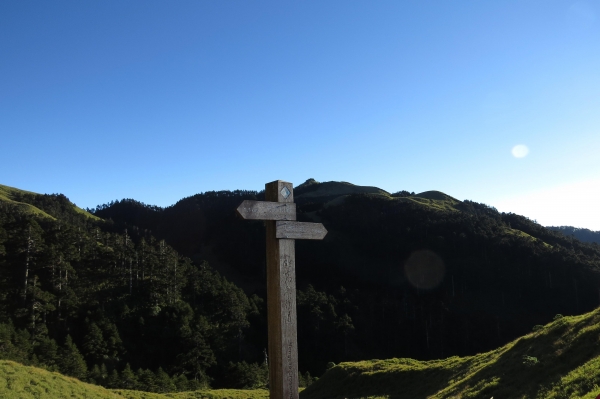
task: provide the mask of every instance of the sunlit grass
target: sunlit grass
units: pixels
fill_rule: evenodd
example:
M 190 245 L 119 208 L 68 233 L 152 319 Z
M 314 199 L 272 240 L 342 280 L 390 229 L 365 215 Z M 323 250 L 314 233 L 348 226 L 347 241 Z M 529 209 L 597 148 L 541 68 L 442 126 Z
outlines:
M 413 399 L 417 398 L 440 399 L 444 398 L 467 399 L 512 398 L 524 399 L 569 398 L 595 398 L 600 392 L 600 309 L 584 315 L 558 318 L 542 328 L 493 351 L 468 357 L 458 357 L 429 361 L 420 361 L 409 359 L 374 360 L 341 364 L 331 369 L 321 378 L 302 393 L 302 399 L 337 398 L 388 397 L 394 399 Z
M 12 206 L 17 207 L 20 211 L 38 216 L 55 220 L 55 218 L 42 210 L 30 204 L 13 200 L 17 194 L 23 194 L 40 195 L 40 194 L 11 187 L 0 184 L 0 202 L 8 203 Z M 95 220 L 101 220 L 100 218 L 74 205 L 73 204 L 73 209 L 78 213 Z
M 0 185 L 0 202 L 5 202 L 25 213 L 32 214 L 41 217 L 52 219 L 54 220 L 55 218 L 38 208 L 32 205 L 26 203 L 20 202 L 13 200 L 14 195 L 18 193 L 37 194 L 30 192 L 26 191 L 17 189 L 9 186 Z
M 393 200 L 403 202 L 411 202 L 438 211 L 444 211 L 455 212 L 459 211 L 454 207 L 460 202 L 452 199 L 442 199 L 423 198 L 416 196 L 411 196 L 407 197 L 394 197 Z
M 268 390 L 211 390 L 162 394 L 128 390 L 111 390 L 98 386 L 82 382 L 76 379 L 42 369 L 23 365 L 10 361 L 0 360 L 0 399 L 52 399 L 56 398 L 95 399 L 164 399 L 168 398 L 179 399 L 266 399 L 269 395 Z

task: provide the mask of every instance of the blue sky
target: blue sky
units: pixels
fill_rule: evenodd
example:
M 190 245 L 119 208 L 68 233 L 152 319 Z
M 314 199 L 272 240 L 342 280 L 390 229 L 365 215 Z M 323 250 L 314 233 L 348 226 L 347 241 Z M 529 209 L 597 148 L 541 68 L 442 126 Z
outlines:
M 600 1 L 268 1 L 0 1 L 0 183 L 41 193 L 63 193 L 80 207 L 92 207 L 119 198 L 134 198 L 146 203 L 166 206 L 198 192 L 227 189 L 262 189 L 265 183 L 279 178 L 298 184 L 311 177 L 319 181 L 336 180 L 381 187 L 389 192 L 439 190 L 460 199 L 471 199 L 528 216 L 544 224 L 566 224 L 600 230 L 600 214 L 595 206 L 600 194 Z M 522 158 L 512 155 L 515 145 L 525 145 L 530 151 Z

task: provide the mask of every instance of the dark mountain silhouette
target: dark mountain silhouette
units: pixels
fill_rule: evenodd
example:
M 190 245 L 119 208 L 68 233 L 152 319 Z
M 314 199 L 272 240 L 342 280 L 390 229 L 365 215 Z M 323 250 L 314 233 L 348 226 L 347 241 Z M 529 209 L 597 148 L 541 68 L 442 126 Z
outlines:
M 405 191 L 390 194 L 375 187 L 364 187 L 341 182 L 319 183 L 312 178 L 294 189 L 299 221 L 323 222 L 329 233 L 323 242 L 297 241 L 297 261 L 300 367 L 320 374 L 327 362 L 369 358 L 410 357 L 423 359 L 472 354 L 494 348 L 530 331 L 533 325 L 548 322 L 556 313 L 573 314 L 591 310 L 599 304 L 600 270 L 600 247 L 546 228 L 523 216 L 501 213 L 491 207 L 471 201 L 459 201 L 441 192 L 432 191 L 416 194 Z M 115 222 L 147 229 L 196 262 L 205 260 L 251 295 L 265 296 L 265 257 L 264 228 L 261 222 L 242 221 L 233 212 L 244 199 L 263 199 L 263 192 L 227 191 L 196 194 L 166 208 L 149 207 L 131 200 L 119 201 L 96 209 L 95 215 Z
M 92 216 L 74 207 L 63 194 L 43 195 L 7 188 L 0 203 L 0 339 L 11 344 L 0 355 L 11 360 L 53 367 L 73 376 L 84 375 L 84 362 L 95 374 L 94 381 L 112 387 L 120 374 L 131 375 L 131 369 L 149 369 L 161 376 L 186 376 L 179 386 L 189 388 L 192 381 L 217 387 L 233 387 L 241 381 L 252 387 L 265 383 L 263 350 L 267 347 L 265 309 L 265 230 L 262 222 L 241 220 L 234 210 L 244 199 L 263 200 L 264 192 L 240 191 L 207 192 L 187 197 L 166 209 L 127 199 L 96 207 Z M 329 362 L 378 358 L 409 357 L 422 360 L 480 353 L 498 347 L 561 314 L 578 314 L 594 309 L 600 301 L 600 246 L 544 227 L 520 215 L 501 213 L 489 206 L 471 201 L 460 201 L 436 190 L 418 194 L 406 191 L 392 192 L 340 182 L 320 183 L 311 179 L 294 189 L 299 221 L 322 222 L 329 232 L 323 242 L 297 241 L 298 327 L 300 371 L 320 376 Z M 64 353 L 79 354 L 83 359 L 74 365 L 65 361 Z M 106 380 L 100 366 L 118 377 Z
M 562 233 L 566 236 L 572 236 L 577 239 L 583 242 L 594 243 L 600 244 L 600 231 L 593 231 L 588 229 L 582 228 L 578 228 L 571 226 L 549 226 L 546 228 L 553 230 L 558 231 Z

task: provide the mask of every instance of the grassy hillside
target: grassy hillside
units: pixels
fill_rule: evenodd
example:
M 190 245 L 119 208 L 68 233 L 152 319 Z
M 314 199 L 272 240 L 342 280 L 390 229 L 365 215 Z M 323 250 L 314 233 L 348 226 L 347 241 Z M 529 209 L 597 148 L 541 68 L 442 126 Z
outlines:
M 324 376 L 302 393 L 302 399 L 338 398 L 381 396 L 399 399 L 441 398 L 481 399 L 498 398 L 539 399 L 570 398 L 593 399 L 600 393 L 600 309 L 580 316 L 559 317 L 547 326 L 536 326 L 533 332 L 493 351 L 468 357 L 453 357 L 443 360 L 421 361 L 407 359 L 375 360 L 340 364 L 326 372 Z
M 26 366 L 10 361 L 0 360 L 0 397 L 6 399 L 52 399 L 56 398 L 91 399 L 164 399 L 170 398 L 179 399 L 198 399 L 202 398 L 213 399 L 229 398 L 234 399 L 265 399 L 269 396 L 267 390 L 218 390 L 172 393 L 168 394 L 162 394 L 125 390 L 111 390 L 95 385 L 84 383 L 76 379 L 42 369 Z
M 455 206 L 460 202 L 447 195 L 440 193 L 448 198 L 436 197 L 422 197 L 418 195 L 408 197 L 404 197 L 394 198 L 395 201 L 408 202 L 422 206 L 434 211 L 443 211 L 454 212 L 459 210 Z
M 33 214 L 35 215 L 52 219 L 56 219 L 45 212 L 38 208 L 30 204 L 14 200 L 14 198 L 21 194 L 38 195 L 32 192 L 21 190 L 8 186 L 0 185 L 0 203 L 10 204 L 18 209 L 23 212 Z
M 428 191 L 417 194 L 414 195 L 414 197 L 424 198 L 428 199 L 446 201 L 451 201 L 455 203 L 459 202 L 457 199 L 450 196 L 442 192 L 433 190 L 434 191 Z
M 0 184 L 0 203 L 4 203 L 17 208 L 21 211 L 27 213 L 42 217 L 53 219 L 59 218 L 64 215 L 55 214 L 51 209 L 56 207 L 56 202 L 63 202 L 62 206 L 68 208 L 65 210 L 92 220 L 101 220 L 100 218 L 72 204 L 66 197 L 58 195 L 44 195 L 7 186 Z
M 332 198 L 345 195 L 356 194 L 374 194 L 386 196 L 390 195 L 389 193 L 376 187 L 368 186 L 360 186 L 345 182 L 337 182 L 333 181 L 320 183 L 310 180 L 295 188 L 295 196 L 296 200 L 304 200 L 302 201 L 313 200 L 316 198 Z

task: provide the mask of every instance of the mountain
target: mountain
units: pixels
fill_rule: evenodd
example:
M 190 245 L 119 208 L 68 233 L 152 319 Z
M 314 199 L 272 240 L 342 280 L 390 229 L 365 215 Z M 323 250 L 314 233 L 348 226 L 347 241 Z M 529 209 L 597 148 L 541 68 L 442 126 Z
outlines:
M 600 309 L 580 316 L 564 317 L 558 314 L 550 324 L 534 326 L 534 331 L 492 351 L 467 357 L 451 357 L 439 360 L 421 361 L 406 358 L 342 363 L 332 367 L 317 381 L 301 393 L 301 399 L 330 399 L 354 397 L 385 397 L 397 399 L 429 398 L 434 399 L 468 398 L 479 399 L 502 398 L 541 399 L 576 398 L 595 399 L 600 393 L 600 347 L 597 342 L 600 329 Z
M 600 247 L 546 228 L 522 216 L 500 212 L 489 206 L 471 201 L 460 201 L 444 193 L 432 191 L 417 194 L 406 191 L 391 194 L 377 188 L 341 182 L 319 182 L 311 179 L 294 189 L 299 221 L 323 222 L 329 233 L 322 242 L 296 241 L 300 369 L 318 375 L 324 372 L 326 363 L 373 358 L 408 357 L 425 360 L 457 355 L 466 356 L 491 350 L 527 333 L 535 325 L 546 323 L 557 313 L 572 315 L 592 310 L 599 304 L 600 268 Z M 264 193 L 251 191 L 222 191 L 197 194 L 166 208 L 151 207 L 132 200 L 122 200 L 96 208 L 94 215 L 113 221 L 121 229 L 136 226 L 151 232 L 197 263 L 205 261 L 250 295 L 265 299 L 265 232 L 262 222 L 240 220 L 234 210 L 242 201 L 264 199 Z M 266 344 L 256 335 L 255 347 Z
M 54 220 L 59 219 L 67 219 L 72 222 L 76 220 L 85 222 L 87 220 L 99 221 L 99 218 L 71 203 L 68 198 L 61 194 L 39 194 L 3 185 L 0 184 L 0 206 L 15 212 L 21 212 Z
M 570 226 L 549 226 L 546 228 L 553 230 L 558 231 L 562 233 L 566 236 L 572 236 L 577 239 L 583 242 L 594 243 L 600 244 L 600 231 L 593 231 L 588 229 L 582 228 L 578 228 Z
M 358 194 L 368 194 L 389 197 L 389 193 L 376 187 L 364 186 L 359 186 L 346 182 L 335 182 L 333 181 L 320 183 L 313 179 L 308 179 L 307 181 L 295 188 L 295 203 L 320 202 L 325 202 L 343 196 Z
M 36 207 L 51 218 L 10 205 L 0 206 L 0 341 L 6 343 L 0 357 L 30 365 L 38 365 L 111 388 L 132 387 L 131 370 L 151 382 L 155 378 L 178 390 L 207 387 L 225 388 L 262 387 L 266 382 L 263 351 L 266 347 L 265 230 L 262 222 L 241 220 L 234 211 L 244 199 L 264 200 L 264 192 L 238 190 L 200 193 L 183 199 L 166 209 L 127 199 L 96 207 L 93 219 L 77 211 L 64 195 L 27 194 L 18 202 Z M 482 353 L 502 346 L 552 320 L 556 314 L 572 315 L 590 311 L 599 304 L 600 270 L 600 247 L 546 228 L 520 215 L 500 213 L 491 207 L 471 201 L 460 201 L 440 191 L 388 193 L 375 187 L 309 180 L 295 189 L 298 220 L 324 223 L 329 232 L 323 241 L 296 241 L 299 367 L 306 382 L 326 371 L 327 364 L 369 359 L 410 358 L 421 361 Z M 156 390 L 156 385 L 148 383 L 145 389 Z
M 266 367 L 243 361 L 260 359 L 264 347 L 261 340 L 253 337 L 263 335 L 260 321 L 264 314 L 264 303 L 259 297 L 251 298 L 204 262 L 196 264 L 150 233 L 135 227 L 124 230 L 111 221 L 105 221 L 77 208 L 63 194 L 44 195 L 3 187 L 4 201 L 0 207 L 0 358 L 55 371 L 86 381 L 112 388 L 131 388 L 139 385 L 143 390 L 159 392 L 195 390 L 209 387 L 260 387 L 266 385 Z

